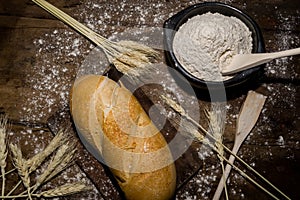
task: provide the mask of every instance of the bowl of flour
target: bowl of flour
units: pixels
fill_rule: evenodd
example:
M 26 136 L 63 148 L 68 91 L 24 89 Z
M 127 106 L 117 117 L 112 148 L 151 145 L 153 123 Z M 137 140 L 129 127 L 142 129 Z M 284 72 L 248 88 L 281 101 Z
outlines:
M 260 75 L 263 68 L 262 66 L 243 71 L 232 76 L 222 76 L 221 69 L 230 63 L 233 56 L 237 54 L 252 53 L 260 53 L 265 52 L 263 36 L 257 23 L 247 14 L 236 8 L 226 4 L 215 2 L 206 2 L 193 5 L 179 12 L 164 22 L 164 39 L 165 51 L 167 62 L 181 74 L 194 86 L 207 89 L 224 87 L 229 88 L 240 85 L 248 81 L 255 79 Z

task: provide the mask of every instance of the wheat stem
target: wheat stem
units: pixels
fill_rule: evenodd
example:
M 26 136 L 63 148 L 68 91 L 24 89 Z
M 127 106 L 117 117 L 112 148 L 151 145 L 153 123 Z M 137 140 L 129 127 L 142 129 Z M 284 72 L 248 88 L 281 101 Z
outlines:
M 27 193 L 26 195 L 14 195 L 10 196 L 6 195 L 7 196 L 1 196 L 0 198 L 5 199 L 13 199 L 20 198 L 24 198 L 28 197 Z
M 232 155 L 240 162 L 249 170 L 252 172 L 260 178 L 271 187 L 274 189 L 287 199 L 290 200 L 290 198 L 274 185 L 268 180 L 264 177 L 256 170 L 247 163 L 242 159 L 231 151 L 229 148 L 224 145 L 224 149 Z
M 68 145 L 62 145 L 58 150 L 55 155 L 53 159 L 50 162 L 45 170 L 39 177 L 37 180 L 37 181 L 33 190 L 34 190 L 40 186 L 49 176 L 61 162 L 66 153 L 67 149 L 68 149 Z
M 161 97 L 174 111 L 178 113 L 182 116 L 184 117 L 189 121 L 190 121 L 202 131 L 205 133 L 208 133 L 206 129 L 197 122 L 187 114 L 185 110 L 178 104 L 173 100 L 163 95 L 161 95 Z
M 5 175 L 7 175 L 11 173 L 17 169 L 15 168 L 14 168 L 10 170 L 6 172 L 5 171 Z M 0 177 L 1 179 L 2 175 L 0 175 Z
M 44 172 L 38 179 L 35 185 L 34 185 L 29 188 L 31 192 L 27 197 L 31 198 L 31 196 L 37 196 L 33 194 L 42 184 L 44 184 L 49 181 L 55 176 L 62 171 L 68 167 L 74 155 L 76 150 L 75 147 L 75 143 L 70 143 L 72 144 L 66 144 L 61 146 L 56 153 L 56 154 L 52 160 L 48 165 L 47 169 Z M 10 195 L 22 182 L 20 181 L 9 194 Z M 19 194 L 21 195 L 25 195 L 26 191 L 28 194 L 28 190 L 21 193 Z
M 220 151 L 219 153 L 218 147 L 217 149 L 209 140 L 206 140 L 202 134 L 200 134 L 198 130 L 191 128 L 193 126 L 189 126 L 190 124 L 188 126 L 184 127 L 184 130 L 189 132 L 189 133 L 194 135 L 198 140 L 199 141 L 213 149 L 221 159 L 222 160 L 228 163 L 244 177 L 257 186 L 268 194 L 275 199 L 279 199 L 278 198 L 263 187 L 253 179 L 246 174 L 235 165 L 229 162 L 229 160 L 222 155 Z M 224 165 L 225 164 L 221 163 L 222 169 L 224 172 Z M 228 191 L 226 194 L 226 199 L 229 199 L 228 195 Z M 226 184 L 223 186 L 226 187 Z M 226 189 L 224 188 L 225 190 L 226 192 Z
M 7 196 L 9 196 L 22 184 L 22 180 L 21 180 L 9 191 L 11 192 L 7 193 L 6 197 Z M 26 191 L 25 190 L 25 192 L 26 192 Z
M 91 190 L 92 188 L 85 185 L 86 184 L 78 183 L 68 183 L 53 189 L 49 189 L 51 190 L 44 191 L 38 194 L 33 193 L 27 194 L 25 196 L 24 192 L 18 195 L 8 196 L 10 195 L 2 196 L 0 198 L 6 199 L 19 198 L 23 198 L 27 197 L 31 198 L 31 196 L 34 197 L 48 197 L 46 198 L 52 197 L 70 195 L 76 193 L 82 192 L 84 191 Z
M 49 3 L 43 0 L 32 0 L 32 1 L 51 14 L 73 28 L 81 34 L 91 40 L 92 42 L 101 47 L 110 62 L 114 64 L 119 71 L 126 75 L 129 75 L 129 77 L 134 79 L 141 75 L 142 71 L 149 67 L 148 65 L 152 63 L 151 58 L 156 60 L 160 54 L 153 49 L 147 46 L 131 41 L 113 42 L 96 33 L 73 18 Z
M 76 148 L 75 142 L 71 142 L 67 144 L 62 145 L 68 139 L 64 135 L 63 131 L 60 131 L 53 139 L 50 143 L 44 150 L 45 152 L 41 152 L 32 158 L 28 160 L 24 159 L 21 150 L 17 145 L 13 144 L 9 145 L 12 156 L 12 160 L 15 168 L 7 172 L 5 171 L 7 154 L 6 139 L 6 128 L 7 118 L 0 118 L 0 161 L 2 184 L 0 199 L 7 199 L 26 198 L 30 200 L 34 197 L 49 197 L 62 196 L 72 194 L 79 192 L 84 191 L 91 189 L 85 185 L 80 183 L 70 184 L 66 184 L 55 189 L 42 192 L 39 194 L 35 194 L 34 191 L 37 187 L 49 180 L 56 176 L 60 172 L 69 166 L 72 160 L 75 153 Z M 44 160 L 49 156 L 59 147 L 52 161 L 48 166 L 48 167 L 38 180 L 34 186 L 30 186 L 30 173 L 34 172 L 40 165 Z M 5 196 L 5 175 L 14 171 L 17 170 L 18 174 L 21 179 Z M 17 195 L 10 195 L 23 183 L 26 189 L 26 190 L 21 193 Z
M 64 130 L 60 130 L 50 142 L 45 149 L 37 154 L 33 157 L 25 161 L 25 166 L 26 164 L 29 168 L 28 170 L 29 174 L 35 171 L 47 157 L 48 157 L 60 146 L 66 142 L 69 138 L 70 137 L 66 137 L 66 134 Z M 19 181 L 9 193 L 7 194 L 8 196 L 14 192 L 22 182 L 23 181 Z M 17 169 L 15 168 L 8 172 L 6 173 L 9 173 Z M 20 194 L 23 195 L 28 191 L 25 191 Z M 33 190 L 33 186 L 29 188 Z
M 235 165 L 230 163 L 230 162 L 227 158 L 223 157 L 224 160 L 229 164 L 244 177 L 248 179 L 250 181 L 255 185 L 265 192 L 273 198 L 277 200 L 279 200 L 279 198 L 278 198 L 266 189 L 253 179 L 250 177 Z
M 224 162 L 223 158 L 221 164 L 220 162 L 223 174 L 222 177 L 223 175 L 224 184 L 224 188 L 226 200 L 230 200 L 229 199 L 228 193 L 227 186 L 225 178 L 225 171 L 224 164 L 223 160 Z M 219 154 L 218 157 L 220 157 Z
M 36 197 L 40 198 L 43 197 L 48 198 L 60 196 L 64 196 L 73 194 L 86 191 L 93 189 L 92 188 L 85 185 L 86 184 L 78 183 L 68 183 L 61 186 L 36 194 L 37 193 L 23 194 L 8 196 L 10 195 L 3 196 L 5 195 L 0 196 L 0 198 L 5 199 L 25 198 L 27 197 L 31 199 L 33 198 L 31 197 Z
M 190 117 L 181 106 L 174 101 L 169 98 L 162 95 L 162 99 L 164 99 L 167 104 L 176 112 L 180 114 L 180 115 L 184 117 L 191 122 L 196 126 L 204 133 L 220 145 L 222 145 L 225 150 L 232 155 L 239 161 L 248 169 L 254 173 L 266 183 L 278 192 L 287 199 L 289 200 L 290 198 L 274 185 L 264 177 L 247 163 L 238 156 L 235 154 L 227 147 L 222 143 L 219 143 L 214 136 L 212 135 L 197 122 Z M 194 137 L 198 138 L 198 134 Z M 211 148 L 214 149 L 216 148 Z
M 209 145 L 221 158 L 223 160 L 229 164 L 244 177 L 261 189 L 267 193 L 268 194 L 275 199 L 279 199 L 278 198 L 263 187 L 253 179 L 245 173 L 235 165 L 236 164 L 230 163 L 230 162 L 227 158 L 220 154 L 220 153 L 216 147 L 215 149 L 215 147 L 212 143 L 207 140 L 203 140 L 203 141 L 205 145 Z M 226 194 L 225 192 L 226 196 L 226 199 L 228 199 L 228 193 Z M 224 187 L 226 187 L 226 184 L 224 184 Z M 200 140 L 202 138 L 201 136 Z M 224 169 L 224 164 L 223 167 Z M 199 138 L 198 136 L 197 138 Z
M 13 155 L 13 158 L 14 164 L 16 168 L 21 179 L 22 180 L 25 187 L 28 188 L 30 187 L 30 182 L 28 170 L 28 166 L 26 164 L 25 159 L 23 159 L 22 153 L 20 149 L 16 146 L 18 145 L 10 144 L 10 148 Z
M 6 133 L 7 117 L 3 116 L 1 116 L 0 119 L 0 165 L 1 169 L 2 185 L 1 195 L 4 196 L 5 190 L 5 181 L 6 179 L 5 174 L 6 162 L 7 154 L 6 137 Z

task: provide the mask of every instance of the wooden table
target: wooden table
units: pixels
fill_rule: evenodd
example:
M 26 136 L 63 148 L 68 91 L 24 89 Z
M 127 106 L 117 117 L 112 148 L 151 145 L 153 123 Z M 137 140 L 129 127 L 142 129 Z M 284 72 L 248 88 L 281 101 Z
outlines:
M 69 100 L 69 92 L 78 70 L 93 50 L 94 46 L 85 38 L 47 13 L 30 1 L 11 0 L 0 2 L 0 113 L 7 115 L 10 122 L 9 131 L 9 142 L 16 143 L 22 148 L 25 157 L 30 157 L 45 147 L 59 128 L 73 124 L 68 110 Z M 269 63 L 265 68 L 265 76 L 256 84 L 250 88 L 268 97 L 264 108 L 258 122 L 252 131 L 251 135 L 243 145 L 239 153 L 241 157 L 286 194 L 293 199 L 300 199 L 300 194 L 298 186 L 300 178 L 299 92 L 300 56 L 294 56 L 289 58 L 278 59 Z M 141 2 L 134 0 L 123 1 L 77 0 L 64 1 L 60 0 L 50 2 L 105 37 L 113 37 L 129 29 L 138 28 L 142 30 L 155 27 L 161 28 L 165 20 L 182 9 L 199 1 L 162 1 L 154 0 Z M 226 0 L 221 1 L 242 9 L 255 19 L 261 28 L 264 37 L 267 52 L 271 52 L 300 47 L 300 3 L 296 0 L 261 1 L 253 0 Z M 178 189 L 176 193 L 176 199 L 211 199 L 221 175 L 221 170 L 214 154 L 201 161 L 197 152 L 198 144 L 194 143 L 188 152 L 177 160 L 178 178 Z M 93 191 L 70 196 L 63 199 L 119 199 L 121 195 L 112 182 L 106 168 L 97 162 L 80 144 L 76 163 L 62 180 L 68 179 L 85 180 L 95 188 Z M 270 197 L 235 172 L 232 172 L 228 189 L 230 199 L 269 199 Z M 245 98 L 247 90 L 243 90 L 233 98 L 227 101 L 227 119 L 224 143 L 231 147 L 234 139 L 235 121 L 240 108 Z M 17 175 L 8 176 L 8 187 L 16 183 Z M 199 99 L 200 110 L 211 103 Z M 51 184 L 59 184 L 59 180 Z M 75 130 L 71 130 L 75 136 Z

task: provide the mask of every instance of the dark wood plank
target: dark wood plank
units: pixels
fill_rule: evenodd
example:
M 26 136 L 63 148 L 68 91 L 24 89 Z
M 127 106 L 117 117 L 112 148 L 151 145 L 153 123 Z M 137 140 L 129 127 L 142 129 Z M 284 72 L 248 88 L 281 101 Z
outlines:
M 30 131 L 35 124 L 44 125 L 46 142 L 50 142 L 50 129 L 46 126 L 50 119 L 59 118 L 58 111 L 68 111 L 68 95 L 78 69 L 94 47 L 89 41 L 47 13 L 30 1 L 11 0 L 0 2 L 0 113 L 5 113 L 11 121 L 21 123 L 12 128 L 11 132 L 17 136 L 10 139 L 15 142 L 22 139 L 22 132 Z M 300 60 L 298 55 L 293 57 L 270 62 L 266 67 L 265 77 L 261 81 L 260 85 L 254 89 L 268 97 L 264 110 L 250 136 L 238 154 L 293 199 L 300 199 L 300 194 L 297 187 L 300 177 L 299 116 L 299 88 Z M 83 23 L 91 27 L 102 35 L 108 37 L 134 27 L 162 27 L 164 20 L 184 8 L 199 1 L 160 1 L 156 0 L 148 1 L 127 0 L 99 1 L 86 0 L 56 1 L 49 1 Z M 270 0 L 264 1 L 254 0 L 230 1 L 222 1 L 241 9 L 245 11 L 256 20 L 262 30 L 268 52 L 300 47 L 300 6 L 298 0 Z M 190 150 L 177 161 L 178 177 L 179 177 L 177 199 L 211 199 L 221 174 L 220 167 L 214 154 L 204 160 L 199 159 L 197 150 L 198 144 L 194 143 Z M 230 199 L 270 199 L 266 194 L 233 172 L 230 179 L 229 189 Z M 232 146 L 235 129 L 235 119 L 245 98 L 246 90 L 228 102 L 227 123 L 224 141 L 227 146 Z M 103 186 L 107 179 L 103 167 L 93 159 L 95 173 L 102 175 L 98 179 L 91 180 L 100 192 L 110 191 L 105 195 L 96 196 L 100 198 L 113 199 L 119 197 L 114 185 Z M 88 168 L 90 160 L 83 159 L 88 153 L 82 149 L 82 157 L 77 161 L 81 164 L 81 173 L 90 177 L 94 174 Z M 210 103 L 199 100 L 201 110 Z M 24 150 L 28 153 L 34 151 L 34 146 Z M 156 92 L 160 93 L 158 88 L 152 88 Z

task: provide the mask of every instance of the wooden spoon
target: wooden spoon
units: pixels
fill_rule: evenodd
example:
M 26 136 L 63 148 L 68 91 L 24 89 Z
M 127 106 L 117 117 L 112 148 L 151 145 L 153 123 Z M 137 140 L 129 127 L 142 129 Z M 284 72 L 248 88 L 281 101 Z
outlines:
M 252 68 L 270 61 L 277 58 L 295 55 L 300 54 L 300 48 L 294 48 L 296 49 L 292 49 L 273 53 L 265 53 L 245 54 L 238 54 L 234 56 L 230 64 L 222 69 L 221 73 L 223 74 L 221 75 L 228 75 L 236 73 L 247 69 Z
M 244 140 L 245 140 L 256 123 L 259 116 L 263 107 L 266 98 L 264 95 L 257 93 L 253 91 L 249 91 L 247 95 L 246 99 L 240 111 L 237 121 L 237 126 L 234 144 L 232 151 L 232 153 L 236 155 L 240 147 Z M 223 175 L 220 181 L 216 191 L 214 195 L 213 200 L 218 200 L 220 197 L 225 183 L 228 177 L 231 170 L 231 165 L 227 164 Z M 231 156 L 230 154 L 229 161 L 231 164 L 234 162 L 235 158 L 232 154 Z

